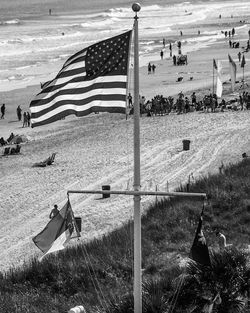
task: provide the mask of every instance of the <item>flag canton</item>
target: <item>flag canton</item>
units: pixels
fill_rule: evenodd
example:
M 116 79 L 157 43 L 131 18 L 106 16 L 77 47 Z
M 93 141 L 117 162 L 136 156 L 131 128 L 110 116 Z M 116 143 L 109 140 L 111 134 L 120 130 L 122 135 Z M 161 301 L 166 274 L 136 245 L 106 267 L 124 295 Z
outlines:
M 113 75 L 127 75 L 127 67 L 130 38 L 131 31 L 123 34 L 106 40 L 93 45 L 88 48 L 85 61 L 86 76 L 90 79 L 100 76 Z

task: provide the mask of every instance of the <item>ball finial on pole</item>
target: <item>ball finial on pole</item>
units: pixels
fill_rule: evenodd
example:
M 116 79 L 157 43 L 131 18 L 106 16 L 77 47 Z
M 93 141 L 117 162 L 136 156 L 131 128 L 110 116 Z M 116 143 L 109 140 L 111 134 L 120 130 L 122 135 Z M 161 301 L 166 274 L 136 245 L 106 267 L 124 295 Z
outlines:
M 132 10 L 137 13 L 138 12 L 140 11 L 141 7 L 139 3 L 134 3 L 132 6 Z

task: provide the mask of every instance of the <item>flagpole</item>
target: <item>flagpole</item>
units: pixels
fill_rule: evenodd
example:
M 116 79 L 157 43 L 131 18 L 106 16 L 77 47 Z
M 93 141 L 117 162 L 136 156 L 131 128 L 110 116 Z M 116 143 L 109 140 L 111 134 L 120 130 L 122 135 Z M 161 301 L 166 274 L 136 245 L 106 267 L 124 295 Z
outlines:
M 244 65 L 243 67 L 243 93 L 245 88 L 244 77 Z
M 140 118 L 139 95 L 139 66 L 138 31 L 138 19 L 137 12 L 139 12 L 141 8 L 140 3 L 135 3 L 132 5 L 132 9 L 135 13 L 134 20 L 134 191 L 140 191 Z M 140 195 L 135 195 L 134 198 L 134 313 L 142 313 L 142 289 L 141 266 L 141 228 Z
M 212 88 L 213 92 L 213 96 L 215 92 L 214 93 L 215 89 L 214 86 L 214 58 L 213 61 L 213 86 Z

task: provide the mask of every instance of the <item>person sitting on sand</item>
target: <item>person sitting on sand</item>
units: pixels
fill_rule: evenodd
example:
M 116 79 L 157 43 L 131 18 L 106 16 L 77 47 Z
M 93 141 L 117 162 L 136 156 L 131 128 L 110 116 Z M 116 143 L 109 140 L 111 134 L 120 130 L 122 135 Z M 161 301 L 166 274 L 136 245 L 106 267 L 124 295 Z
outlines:
M 11 141 L 14 137 L 14 136 L 13 132 L 12 132 L 7 140 L 8 143 L 12 142 Z
M 55 203 L 54 207 L 50 213 L 49 218 L 51 219 L 54 218 L 59 212 L 58 207 Z
M 7 143 L 2 136 L 0 139 L 0 145 L 3 146 L 7 144 Z

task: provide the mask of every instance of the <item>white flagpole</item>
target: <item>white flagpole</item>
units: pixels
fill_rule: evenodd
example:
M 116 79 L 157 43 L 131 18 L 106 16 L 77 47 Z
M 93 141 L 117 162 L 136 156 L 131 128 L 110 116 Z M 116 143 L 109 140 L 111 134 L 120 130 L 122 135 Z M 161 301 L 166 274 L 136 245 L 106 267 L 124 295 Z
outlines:
M 138 21 L 137 12 L 139 12 L 141 8 L 139 3 L 135 3 L 132 5 L 132 9 L 135 13 L 134 22 L 134 191 L 140 191 L 140 118 L 139 95 L 139 60 L 138 37 Z M 140 195 L 135 195 L 134 198 L 134 313 L 142 313 L 142 289 L 141 266 L 141 228 Z

